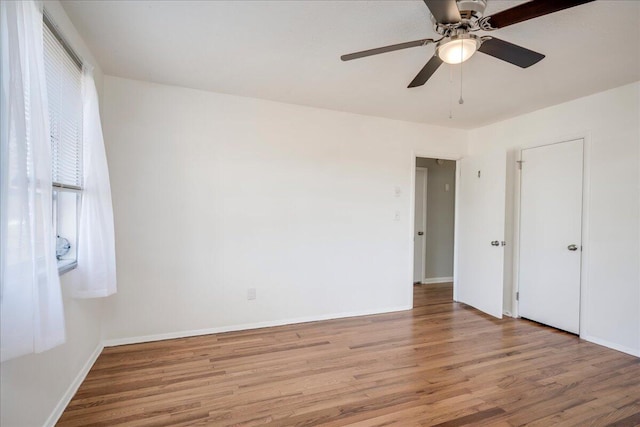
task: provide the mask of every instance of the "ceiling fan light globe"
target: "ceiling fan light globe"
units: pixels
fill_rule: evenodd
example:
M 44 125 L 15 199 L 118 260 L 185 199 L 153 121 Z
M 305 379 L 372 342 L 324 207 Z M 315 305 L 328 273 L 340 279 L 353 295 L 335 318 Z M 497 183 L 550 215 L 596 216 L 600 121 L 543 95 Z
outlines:
M 449 64 L 459 64 L 469 59 L 476 51 L 478 47 L 478 44 L 476 40 L 472 38 L 460 38 L 456 39 L 453 39 L 443 44 L 438 47 L 438 55 L 441 60 Z

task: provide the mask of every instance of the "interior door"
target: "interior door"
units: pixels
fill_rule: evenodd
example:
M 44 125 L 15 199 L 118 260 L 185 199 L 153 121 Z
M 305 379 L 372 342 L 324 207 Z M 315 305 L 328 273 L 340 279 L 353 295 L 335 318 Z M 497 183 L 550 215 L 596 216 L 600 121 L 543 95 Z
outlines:
M 456 287 L 456 299 L 500 319 L 503 311 L 503 284 L 505 213 L 506 181 L 506 151 L 495 151 L 479 156 L 464 157 L 459 163 L 458 234 L 458 253 Z
M 568 142 L 522 150 L 520 246 L 519 291 L 519 308 L 520 316 L 574 333 L 579 333 L 581 249 L 583 165 L 583 139 Z
M 414 238 L 414 283 L 421 283 L 425 277 L 426 247 L 426 201 L 427 179 L 427 169 L 423 168 L 416 168 L 415 195 Z

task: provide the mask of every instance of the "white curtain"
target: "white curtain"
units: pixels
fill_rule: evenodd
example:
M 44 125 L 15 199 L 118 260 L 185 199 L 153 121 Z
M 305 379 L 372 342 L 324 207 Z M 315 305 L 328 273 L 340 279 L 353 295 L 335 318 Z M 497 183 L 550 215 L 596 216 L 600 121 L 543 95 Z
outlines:
M 85 66 L 83 70 L 83 188 L 79 222 L 78 265 L 79 280 L 74 280 L 72 287 L 72 295 L 77 298 L 88 298 L 103 297 L 116 293 L 116 272 L 114 226 L 109 175 L 99 112 L 98 98 L 91 66 Z
M 55 252 L 55 238 L 52 225 L 52 188 L 50 143 L 43 47 L 43 22 L 42 3 L 29 1 L 0 1 L 1 78 L 0 169 L 0 297 L 0 357 L 2 361 L 25 354 L 45 351 L 65 341 L 64 315 Z

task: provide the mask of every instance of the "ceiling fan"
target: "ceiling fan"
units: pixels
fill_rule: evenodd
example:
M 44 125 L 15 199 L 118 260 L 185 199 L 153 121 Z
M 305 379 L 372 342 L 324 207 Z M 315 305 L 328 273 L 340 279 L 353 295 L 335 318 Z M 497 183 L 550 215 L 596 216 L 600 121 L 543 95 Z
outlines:
M 457 64 L 464 62 L 478 51 L 523 68 L 527 68 L 543 59 L 545 55 L 491 36 L 478 36 L 472 33 L 480 30 L 491 31 L 531 19 L 590 2 L 595 0 L 533 0 L 499 12 L 490 16 L 483 16 L 488 0 L 423 0 L 430 11 L 434 30 L 442 37 L 436 40 L 430 38 L 418 40 L 342 55 L 341 60 L 346 61 L 408 48 L 436 44 L 436 52 L 409 85 L 410 88 L 424 85 L 442 63 Z

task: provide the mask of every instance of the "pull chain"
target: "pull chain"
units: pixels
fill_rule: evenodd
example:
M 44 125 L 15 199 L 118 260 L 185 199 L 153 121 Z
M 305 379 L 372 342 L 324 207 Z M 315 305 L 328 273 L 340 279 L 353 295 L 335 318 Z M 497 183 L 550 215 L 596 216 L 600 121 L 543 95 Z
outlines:
M 463 81 L 463 71 L 462 73 L 463 67 L 463 49 L 464 45 L 463 44 L 462 39 L 460 40 L 461 44 L 460 55 L 461 56 L 460 69 L 460 97 L 458 102 L 461 106 L 464 102 L 462 93 Z
M 449 119 L 453 118 L 452 110 L 453 106 L 453 66 L 449 64 Z

